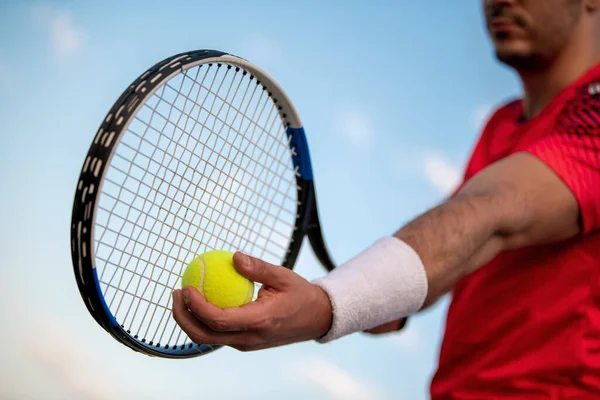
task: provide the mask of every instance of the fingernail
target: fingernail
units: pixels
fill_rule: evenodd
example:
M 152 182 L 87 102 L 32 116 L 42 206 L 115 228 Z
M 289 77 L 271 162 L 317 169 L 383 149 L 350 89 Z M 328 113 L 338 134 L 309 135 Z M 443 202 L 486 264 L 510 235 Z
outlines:
M 247 269 L 250 268 L 251 265 L 249 256 L 245 253 L 241 252 L 239 252 L 241 256 L 240 259 L 240 266 Z
M 189 302 L 189 294 L 191 289 L 189 288 L 184 288 L 183 291 L 183 299 L 186 304 Z

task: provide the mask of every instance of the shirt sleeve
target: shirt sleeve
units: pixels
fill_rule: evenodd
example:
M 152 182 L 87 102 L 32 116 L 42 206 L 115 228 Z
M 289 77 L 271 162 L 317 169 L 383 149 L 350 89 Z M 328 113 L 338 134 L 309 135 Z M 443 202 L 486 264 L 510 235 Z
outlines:
M 579 203 L 583 234 L 590 233 L 600 227 L 600 96 L 585 92 L 579 95 L 567 104 L 559 116 L 551 132 L 530 146 L 527 151 L 540 159 L 558 175 L 570 189 Z

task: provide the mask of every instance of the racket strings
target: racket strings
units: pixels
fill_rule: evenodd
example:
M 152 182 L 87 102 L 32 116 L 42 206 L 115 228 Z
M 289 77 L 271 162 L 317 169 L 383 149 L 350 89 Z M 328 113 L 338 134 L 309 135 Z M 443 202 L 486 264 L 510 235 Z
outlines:
M 245 114 L 235 107 L 231 106 L 230 108 L 234 110 L 242 119 L 247 119 L 249 126 L 253 126 L 254 128 L 258 128 L 261 132 L 265 134 L 275 141 L 279 141 L 280 139 L 273 136 L 273 135 L 270 131 L 259 125 L 254 121 L 254 116 L 251 118 L 247 118 Z M 280 159 L 263 150 L 261 147 L 256 148 L 266 157 L 274 161 L 281 166 L 287 169 L 289 166 Z M 235 131 L 235 128 L 229 124 L 223 119 L 217 115 L 214 120 L 217 121 Z M 268 99 L 268 95 L 267 94 L 263 100 L 265 106 L 270 103 Z M 214 96 L 225 103 L 227 101 L 218 96 Z M 216 95 L 208 89 L 203 87 L 204 90 L 205 88 L 209 94 Z M 165 87 L 175 90 L 172 86 L 166 84 Z M 174 107 L 177 111 L 184 112 L 175 106 Z M 191 117 L 194 121 L 199 123 L 202 125 L 199 121 L 197 121 Z M 272 113 L 276 108 L 271 108 Z M 259 87 L 256 85 L 255 89 Z M 160 112 L 156 114 L 161 115 Z
M 116 169 L 123 173 L 126 178 L 128 178 L 132 172 L 132 168 L 135 164 L 133 161 L 138 155 L 141 151 L 140 150 L 142 143 L 138 143 L 138 146 L 134 150 L 135 153 L 131 156 L 132 162 L 126 165 L 128 171 L 123 171 L 118 169 L 113 162 L 111 165 L 111 172 L 115 175 L 113 171 Z M 117 194 L 116 198 L 120 200 L 123 190 L 130 191 L 125 184 L 125 180 L 119 184 L 115 182 L 109 178 L 106 179 L 113 182 L 117 185 Z M 111 219 L 118 203 L 114 202 L 112 207 L 108 216 L 108 221 L 107 225 L 110 224 Z M 148 157 L 152 158 L 158 149 L 158 147 L 154 145 L 152 154 Z M 104 234 L 107 232 L 105 230 L 100 237 L 98 241 L 101 243 L 103 243 Z M 112 249 L 110 255 L 112 255 L 117 248 L 111 248 L 112 241 L 107 246 Z M 127 209 L 127 214 L 124 218 L 128 221 L 129 214 L 131 211 L 131 209 Z M 102 270 L 101 277 L 101 281 L 104 277 L 104 274 L 106 270 Z M 145 214 L 139 214 L 135 222 L 137 223 L 140 217 Z M 115 153 L 119 155 L 119 150 L 123 150 L 119 147 Z M 146 132 L 149 128 L 150 124 L 146 124 Z M 123 156 L 123 159 L 128 161 L 128 157 Z M 104 193 L 110 192 L 104 189 Z M 126 133 L 123 138 L 125 140 Z M 146 171 L 143 167 L 142 171 Z M 143 176 L 145 176 L 147 172 L 145 172 Z M 122 258 L 118 260 L 121 262 Z M 123 253 L 120 255 L 123 256 Z M 163 158 L 164 161 L 164 155 Z M 128 238 L 131 239 L 131 237 Z
M 220 172 L 222 171 L 214 169 L 216 170 L 213 170 L 213 174 L 215 171 L 219 171 L 219 175 L 222 173 Z M 215 211 L 214 207 L 212 210 L 211 208 L 211 214 Z M 219 196 L 222 195 L 222 190 L 221 191 L 219 194 Z M 171 338 L 167 341 L 171 342 Z M 212 215 L 208 218 L 210 219 L 212 216 Z M 221 228 L 225 229 L 227 228 L 223 227 Z M 219 189 L 223 189 L 222 188 L 221 186 Z M 211 172 L 211 176 L 212 178 L 212 174 Z M 231 147 L 230 150 L 231 152 Z M 242 225 L 244 224 L 239 224 Z M 135 319 L 135 314 L 134 317 Z M 263 108 L 264 110 L 264 107 Z
M 169 120 L 169 118 L 173 109 L 175 108 L 173 104 L 169 108 L 169 117 L 166 118 L 163 116 L 158 112 L 154 108 L 152 109 L 153 113 L 152 115 L 158 114 L 160 117 L 161 115 L 167 124 L 168 124 Z M 134 321 L 139 309 L 139 305 L 143 303 L 138 302 L 136 306 L 133 317 Z M 164 101 L 164 91 L 166 87 L 167 86 L 163 86 L 162 90 L 163 96 L 159 95 L 158 98 L 160 101 Z M 173 124 L 173 133 L 174 133 L 180 120 L 183 113 L 182 113 L 177 121 L 177 123 Z M 123 320 L 127 320 L 130 312 L 132 304 L 130 304 L 130 306 Z M 208 115 L 212 114 L 213 108 L 216 102 L 212 102 L 211 108 Z M 140 327 L 137 329 L 141 329 L 141 326 L 144 322 L 145 318 L 140 319 Z M 223 78 L 220 85 L 218 90 L 220 90 L 225 80 L 225 78 Z M 144 293 L 148 289 L 150 282 L 148 282 L 145 288 Z M 179 91 L 176 92 L 178 97 L 181 92 L 181 86 L 179 90 Z M 180 159 L 177 160 L 178 167 L 180 163 Z M 187 118 L 185 119 L 189 118 L 190 114 L 189 114 L 185 116 Z M 169 146 L 174 142 L 170 140 Z M 186 95 L 186 103 L 189 99 Z M 163 341 L 162 340 L 162 334 L 159 340 Z M 177 228 L 181 230 L 181 225 Z M 181 84 L 183 87 L 183 81 L 182 79 Z M 213 84 L 216 78 L 215 74 L 215 79 L 213 79 Z M 206 122 L 202 126 L 206 126 Z M 149 309 L 146 309 L 146 315 L 148 310 Z M 184 131 L 185 130 L 182 130 L 182 135 Z M 156 289 L 156 286 L 154 286 L 154 289 Z M 214 128 L 214 123 L 213 125 L 213 130 Z M 156 310 L 156 307 L 153 309 Z M 210 89 L 208 92 L 210 93 Z M 187 124 L 187 120 L 186 121 L 186 125 Z M 189 140 L 188 138 L 188 142 L 189 144 Z M 171 226 L 171 230 L 172 232 L 172 228 Z M 136 288 L 136 292 L 137 294 L 137 290 Z M 164 291 L 163 289 L 163 293 L 164 295 Z M 202 109 L 202 107 L 199 108 Z M 152 126 L 149 127 L 152 128 Z M 233 80 L 232 83 L 233 85 Z M 212 83 L 211 86 L 212 88 Z M 185 103 L 184 106 L 185 108 Z M 178 255 L 179 257 L 179 252 Z M 159 278 L 160 280 L 160 275 Z M 173 331 L 175 330 L 174 328 Z M 164 330 L 163 333 L 164 335 Z
M 170 182 L 165 181 L 166 173 L 166 169 L 164 169 L 163 177 L 158 177 L 158 174 L 152 174 L 152 186 L 155 186 L 157 177 L 161 182 L 158 189 L 154 194 L 154 200 L 156 200 L 156 193 L 160 191 L 160 187 L 165 183 L 170 187 L 172 186 Z M 115 313 L 118 314 L 123 301 L 125 297 L 125 293 L 135 278 L 135 275 L 131 275 L 125 287 L 125 290 L 121 296 L 116 309 Z M 134 318 L 138 310 L 142 302 L 135 302 L 130 302 L 125 315 L 122 319 L 124 323 L 128 323 L 128 317 L 134 304 L 136 304 Z M 153 244 L 150 248 L 150 258 L 155 250 L 161 253 L 164 251 L 165 242 L 163 241 L 161 250 L 157 250 L 156 246 L 159 238 L 156 234 L 156 238 Z M 142 277 L 150 266 L 151 269 L 151 276 L 154 276 L 156 269 L 156 264 L 142 263 L 144 265 L 144 269 L 142 273 Z M 156 131 L 161 132 L 166 128 L 173 109 L 172 105 L 168 111 L 168 117 L 164 119 L 164 123 L 161 125 L 161 129 Z M 147 126 L 145 132 L 152 127 L 152 120 L 155 116 L 155 109 L 152 109 L 152 111 L 150 122 Z M 169 143 L 165 152 L 163 152 L 161 160 L 161 165 L 169 151 L 170 145 Z M 173 126 L 172 134 L 175 134 L 175 128 L 180 121 L 183 114 L 180 114 L 176 122 Z M 138 278 L 135 291 L 136 295 L 138 293 L 140 286 L 143 280 Z M 140 258 L 137 257 L 134 271 L 137 271 L 140 263 Z M 164 196 L 159 207 L 163 207 L 166 200 L 167 200 L 168 196 Z M 172 234 L 172 226 L 166 226 L 169 228 L 166 234 L 167 238 L 171 232 Z M 118 286 L 121 287 L 121 285 L 124 274 L 121 273 Z M 142 181 L 148 173 L 148 169 L 144 169 L 144 172 L 142 176 Z M 158 219 L 155 219 L 151 229 L 153 229 L 157 226 Z M 164 223 L 161 223 L 161 234 L 163 234 Z M 147 220 L 147 214 L 144 214 L 144 224 Z M 157 148 L 156 146 L 152 154 L 153 156 L 156 152 Z M 157 279 L 162 278 L 162 272 L 161 272 Z M 109 282 L 110 284 L 114 277 L 114 273 Z M 146 289 L 151 282 L 147 281 Z M 144 198 L 144 205 L 146 204 L 147 198 Z M 116 298 L 111 299 L 111 306 L 113 301 Z M 142 298 L 145 294 L 145 290 L 142 294 Z M 127 239 L 131 242 L 131 237 Z M 128 213 L 132 210 L 129 208 Z M 160 90 L 164 91 L 164 87 Z M 174 189 L 177 193 L 177 188 Z M 158 300 L 160 303 L 160 296 Z M 130 171 L 132 166 L 130 165 Z M 181 138 L 181 134 L 179 139 Z M 176 236 L 175 240 L 177 240 Z
M 96 262 L 105 299 L 117 320 L 145 341 L 159 346 L 190 341 L 170 317 L 170 293 L 178 284 L 183 268 L 195 255 L 210 249 L 241 250 L 279 264 L 284 258 L 295 223 L 297 199 L 295 177 L 297 170 L 292 167 L 289 143 L 276 105 L 264 90 L 240 70 L 211 66 L 193 67 L 172 78 L 155 92 L 139 110 L 118 144 L 104 181 L 96 218 Z
M 234 180 L 236 184 L 249 190 L 259 198 L 263 200 L 270 201 L 264 194 L 260 193 L 244 184 Z M 150 190 L 151 188 L 148 184 L 136 178 L 130 178 Z M 243 197 L 237 192 L 229 192 L 236 200 L 243 200 Z M 216 187 L 218 186 L 218 182 L 210 176 L 206 179 Z M 182 207 L 186 206 L 182 203 L 174 199 L 170 199 L 170 201 Z M 202 205 L 209 207 L 212 206 L 201 199 L 197 201 Z M 182 177 L 181 181 L 185 182 L 189 185 L 193 184 L 191 180 Z M 279 217 L 268 210 L 264 213 L 274 218 Z M 248 215 L 249 221 L 260 222 L 252 215 Z M 159 210 L 168 212 L 169 210 L 160 205 L 156 205 Z M 291 215 L 295 214 L 291 210 L 283 209 L 281 211 Z M 133 205 L 131 207 L 134 211 L 142 212 L 144 211 Z M 107 181 L 114 185 L 118 185 L 118 183 L 107 177 Z M 107 193 L 106 195 L 118 202 L 119 199 Z M 121 168 L 114 167 L 115 170 L 122 173 L 126 173 Z M 274 232 L 285 238 L 285 234 L 278 231 Z M 294 200 L 287 194 L 282 196 L 290 200 Z M 133 194 L 136 193 L 126 188 L 123 189 Z M 126 219 L 115 212 L 113 215 Z M 246 224 L 239 222 L 241 226 L 250 227 Z M 289 227 L 294 227 L 284 222 L 282 224 Z M 159 192 L 164 196 L 168 196 L 168 193 Z M 104 211 L 111 212 L 111 211 L 100 206 Z M 221 225 L 218 225 L 223 229 L 229 229 Z M 200 228 L 192 223 L 189 224 L 198 228 Z M 167 180 L 166 184 L 172 186 Z M 150 214 L 148 218 L 154 218 Z M 213 166 L 209 162 L 208 165 Z M 134 165 L 138 166 L 135 162 Z M 261 181 L 259 178 L 257 181 Z
M 127 318 L 127 316 L 131 310 L 131 305 L 133 304 L 130 304 L 130 306 L 125 317 L 125 321 Z M 139 308 L 139 304 L 138 302 L 136 309 L 136 313 Z M 171 112 L 171 110 L 170 109 L 169 112 L 169 116 Z M 168 121 L 168 117 L 166 120 Z M 163 154 L 163 158 L 164 160 L 164 156 Z M 180 120 L 176 121 L 179 122 L 179 121 Z M 214 83 L 214 78 L 213 81 Z M 164 129 L 164 124 L 163 127 Z M 164 250 L 164 245 L 163 248 Z M 147 286 L 146 287 L 147 289 Z M 136 291 L 137 293 L 137 290 Z M 156 310 L 156 307 L 155 308 Z M 135 318 L 135 315 L 134 316 Z
M 262 183 L 269 186 L 269 188 L 273 189 L 273 187 L 261 177 L 255 175 L 250 171 L 246 172 L 251 175 L 252 178 L 257 179 Z M 179 174 L 167 165 L 166 170 L 178 176 L 184 180 L 189 180 L 184 176 L 179 176 Z M 224 140 L 224 143 L 230 145 L 232 149 L 242 152 L 242 150 L 237 147 L 232 143 L 228 141 Z M 133 131 L 130 132 L 141 140 L 146 141 L 142 136 Z M 291 199 L 294 199 L 286 192 L 280 191 L 279 193 Z M 218 167 L 209 161 L 203 161 L 210 166 L 216 169 Z M 272 170 L 268 172 L 271 172 L 275 174 L 279 174 L 279 178 L 284 178 L 283 177 L 280 171 L 274 171 Z M 177 148 L 178 147 L 185 148 L 185 147 L 179 144 L 180 143 L 173 142 Z M 136 149 L 125 143 L 121 144 L 133 150 Z M 133 165 L 139 168 L 144 168 L 138 164 L 134 162 Z M 238 181 L 234 181 L 237 183 L 242 185 L 245 183 Z M 124 158 L 119 154 L 115 154 L 115 155 Z M 156 161 L 150 159 L 151 163 Z M 143 152 L 142 155 L 147 157 Z
M 241 239 L 244 237 L 237 232 L 230 231 L 231 229 L 217 221 L 212 221 L 216 226 L 233 235 L 235 239 Z M 136 222 L 126 221 L 134 228 L 139 228 L 138 235 L 144 233 L 153 234 L 152 230 Z M 98 227 L 102 228 L 117 235 L 123 235 L 123 232 L 116 231 L 109 226 L 98 223 Z M 193 242 L 201 243 L 200 240 L 186 232 L 181 234 L 185 239 L 189 239 Z M 189 226 L 196 228 L 196 234 L 203 230 L 199 224 L 189 222 Z M 275 229 L 272 232 L 282 239 L 286 238 L 285 234 Z M 267 240 L 269 237 L 260 232 L 256 232 L 258 238 Z M 251 229 L 251 224 L 240 222 L 239 226 L 247 229 Z M 263 223 L 254 217 L 247 217 L 248 222 Z M 273 245 L 282 250 L 286 250 L 286 247 L 274 241 Z M 158 206 L 159 210 L 164 212 L 163 215 L 169 212 L 169 209 L 162 206 Z M 142 213 L 143 211 L 132 204 L 132 210 Z M 115 212 L 113 218 L 119 217 L 124 221 L 127 219 Z M 288 226 L 287 222 L 282 222 L 281 226 L 293 228 L 292 224 Z M 109 212 L 111 211 L 102 206 L 97 207 L 102 211 Z M 130 242 L 134 244 L 139 244 L 143 245 L 143 243 L 132 239 Z M 201 201 L 197 201 L 203 206 L 209 207 L 209 204 Z M 165 237 L 165 241 L 173 245 L 177 244 Z M 173 203 L 183 207 L 183 203 L 173 200 Z M 158 217 L 153 216 L 149 216 L 153 221 L 158 222 Z M 210 222 L 208 218 L 201 217 L 200 221 Z M 111 199 L 118 200 L 114 196 L 107 194 Z M 230 222 L 233 218 L 226 217 L 226 222 Z M 100 245 L 109 245 L 104 242 L 99 242 Z M 277 217 L 277 215 L 266 213 L 270 216 Z M 175 259 L 167 254 L 167 257 Z M 266 248 L 265 252 L 270 252 Z M 275 256 L 278 254 L 271 253 Z M 221 215 L 226 215 L 221 213 Z
M 221 173 L 221 171 L 216 169 L 213 169 L 213 171 L 211 174 L 210 178 L 212 178 L 212 175 L 215 173 L 213 172 L 219 171 L 219 176 Z M 209 211 L 211 211 L 211 216 L 209 216 L 209 220 L 210 219 L 213 217 L 212 214 L 215 210 L 215 208 L 213 208 Z M 223 187 L 219 187 L 218 189 L 220 189 L 220 194 L 219 192 L 218 197 L 222 195 L 222 191 Z M 239 226 L 243 226 L 247 228 L 248 228 L 248 226 L 243 224 L 239 224 Z M 235 235 L 237 236 L 233 239 L 238 238 L 242 239 L 241 236 L 237 235 Z M 169 342 L 173 341 L 171 336 L 168 341 Z M 221 226 L 222 229 L 226 229 L 227 230 L 228 229 L 223 226 Z M 210 165 L 214 167 L 214 166 L 209 163 L 208 164 Z M 161 316 L 161 320 L 163 317 L 165 316 Z M 231 153 L 231 149 L 230 147 L 230 151 Z M 238 185 L 238 189 L 239 191 L 239 187 Z M 172 335 L 174 331 L 171 334 L 172 337 Z M 235 209 L 238 210 L 239 212 L 239 209 Z M 156 310 L 157 309 L 153 310 L 156 311 Z M 226 188 L 229 189 L 231 188 Z M 149 323 L 148 326 L 149 328 Z

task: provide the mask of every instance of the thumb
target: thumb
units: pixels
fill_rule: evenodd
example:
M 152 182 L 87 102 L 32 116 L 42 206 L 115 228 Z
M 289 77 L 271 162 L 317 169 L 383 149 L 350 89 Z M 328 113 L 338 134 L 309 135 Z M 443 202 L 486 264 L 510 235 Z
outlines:
M 290 271 L 283 267 L 273 265 L 257 258 L 252 257 L 240 252 L 235 252 L 233 259 L 235 268 L 240 274 L 253 281 L 276 288 L 282 288 L 288 285 L 289 278 L 288 274 Z

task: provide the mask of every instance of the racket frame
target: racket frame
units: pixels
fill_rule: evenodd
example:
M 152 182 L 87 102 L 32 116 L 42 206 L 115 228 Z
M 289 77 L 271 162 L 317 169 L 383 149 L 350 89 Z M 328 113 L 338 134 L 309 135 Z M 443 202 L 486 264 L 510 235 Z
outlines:
M 188 343 L 176 346 L 148 343 L 132 334 L 116 320 L 105 301 L 95 265 L 95 245 L 94 231 L 98 200 L 98 194 L 102 192 L 105 174 L 121 138 L 139 109 L 163 84 L 177 74 L 201 64 L 231 65 L 245 71 L 264 88 L 277 106 L 286 129 L 292 153 L 292 161 L 298 172 L 296 176 L 298 203 L 295 227 L 282 266 L 292 270 L 300 250 L 304 236 L 308 237 L 315 254 L 326 269 L 330 271 L 335 267 L 325 245 L 319 221 L 312 170 L 306 137 L 299 117 L 289 98 L 276 82 L 260 69 L 242 58 L 214 50 L 198 50 L 175 55 L 156 64 L 135 80 L 113 105 L 99 129 L 85 158 L 75 194 L 71 227 L 71 249 L 74 272 L 80 293 L 90 313 L 98 323 L 117 340 L 132 349 L 147 355 L 168 358 L 189 358 L 209 353 L 223 346 Z

